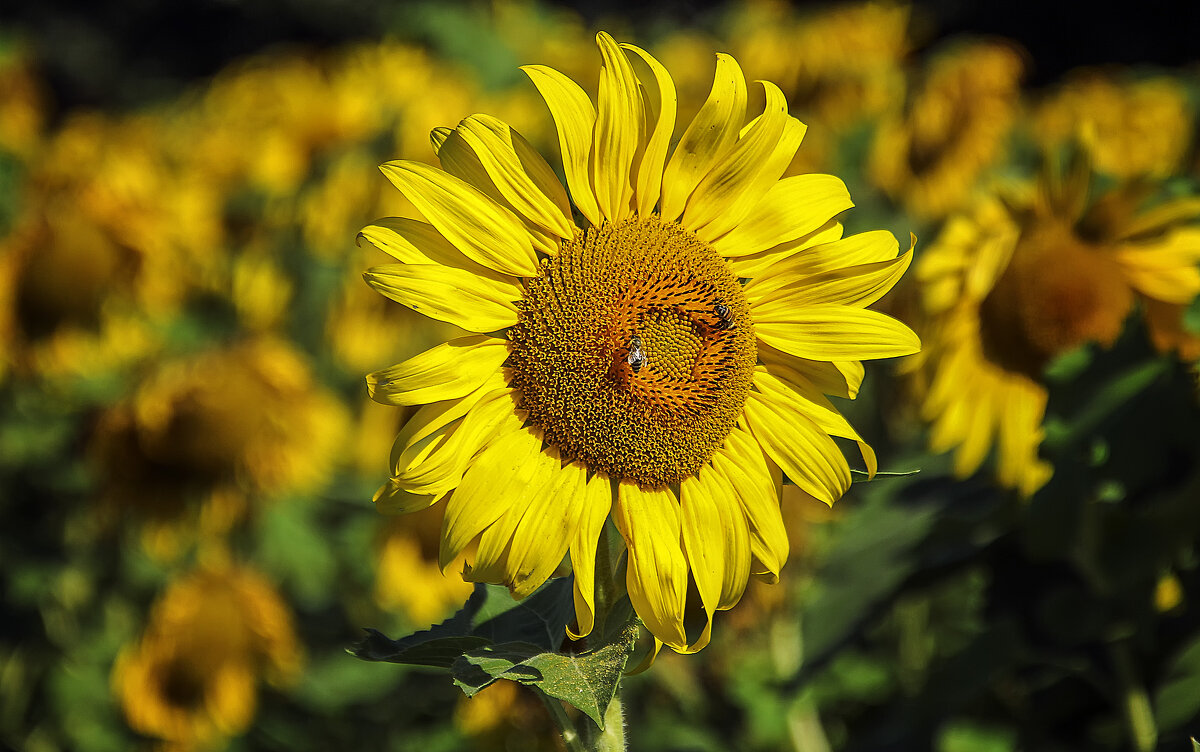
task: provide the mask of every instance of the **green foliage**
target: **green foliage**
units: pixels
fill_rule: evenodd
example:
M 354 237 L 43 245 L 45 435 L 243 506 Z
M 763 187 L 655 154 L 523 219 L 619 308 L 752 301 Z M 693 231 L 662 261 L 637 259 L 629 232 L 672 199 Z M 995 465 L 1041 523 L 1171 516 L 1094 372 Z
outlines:
M 351 651 L 361 659 L 449 669 L 456 683 L 469 698 L 501 678 L 514 681 L 575 706 L 603 730 L 605 713 L 615 694 L 640 629 L 631 617 L 618 626 L 609 618 L 610 631 L 597 635 L 599 645 L 581 653 L 562 652 L 565 629 L 574 616 L 571 578 L 551 580 L 521 602 L 511 598 L 505 588 L 478 584 L 463 608 L 451 618 L 429 629 L 394 641 L 375 630 L 367 629 L 368 636 Z

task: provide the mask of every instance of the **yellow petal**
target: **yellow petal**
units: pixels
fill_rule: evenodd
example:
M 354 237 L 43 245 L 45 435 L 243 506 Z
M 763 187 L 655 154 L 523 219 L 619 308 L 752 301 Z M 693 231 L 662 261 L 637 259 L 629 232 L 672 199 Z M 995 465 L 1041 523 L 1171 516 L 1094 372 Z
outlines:
M 489 444 L 497 435 L 517 430 L 521 426 L 522 416 L 515 408 L 514 396 L 508 387 L 488 391 L 467 408 L 462 419 L 444 420 L 456 415 L 469 400 L 451 404 L 455 407 L 435 415 L 432 420 L 420 422 L 414 430 L 407 424 L 393 445 L 391 486 L 396 490 L 439 498 L 458 486 L 472 457 Z
M 786 320 L 789 311 L 802 307 L 823 304 L 837 304 L 858 307 L 866 307 L 876 302 L 894 287 L 909 267 L 913 256 L 911 251 L 895 259 L 831 270 L 817 274 L 800 276 L 752 301 L 752 315 L 755 319 Z
M 596 39 L 603 61 L 599 81 L 597 113 L 595 124 L 595 144 L 591 155 L 592 163 L 593 186 L 601 215 L 612 222 L 624 219 L 630 214 L 634 192 L 633 181 L 634 162 L 643 137 L 641 130 L 644 122 L 643 105 L 637 79 L 629 60 L 611 36 L 604 32 L 598 32 Z
M 778 366 L 794 371 L 797 378 L 809 383 L 821 393 L 851 399 L 856 398 L 865 373 L 862 363 L 858 361 L 839 361 L 833 362 L 817 361 L 794 357 L 759 342 L 759 360 L 774 372 L 778 372 Z
M 387 297 L 431 318 L 453 324 L 468 331 L 483 333 L 499 331 L 515 324 L 518 318 L 515 302 L 523 297 L 519 287 L 485 280 L 469 272 L 439 265 L 392 264 L 372 268 L 362 276 L 371 287 Z
M 747 299 L 753 303 L 782 286 L 809 277 L 850 267 L 895 259 L 899 253 L 899 245 L 895 237 L 888 231 L 870 231 L 823 243 L 814 243 L 773 264 L 747 284 L 745 288 Z
M 831 218 L 854 206 L 845 185 L 838 177 L 821 174 L 807 174 L 783 178 L 774 183 L 749 214 L 730 231 L 712 242 L 713 248 L 724 257 L 740 257 L 761 252 L 798 239 L 825 226 Z
M 754 574 L 769 574 L 775 580 L 790 553 L 790 546 L 780 510 L 780 487 L 773 479 L 762 449 L 753 436 L 736 427 L 727 438 L 725 447 L 715 453 L 712 462 L 713 466 L 736 496 L 747 523 L 751 554 L 764 568 Z
M 1200 230 L 1189 229 L 1172 232 L 1164 239 L 1156 243 L 1129 244 L 1117 250 L 1115 257 L 1123 269 L 1131 285 L 1144 295 L 1164 302 L 1185 305 L 1190 303 L 1200 292 L 1200 269 L 1196 268 L 1200 260 Z
M 551 479 L 528 507 L 512 536 L 512 545 L 505 579 L 515 598 L 524 598 L 538 588 L 562 562 L 577 533 L 585 506 L 580 502 L 583 497 L 587 480 L 587 470 L 581 463 L 571 463 L 561 467 L 556 453 L 544 452 L 554 458 Z
M 776 398 L 772 394 L 751 392 L 745 406 L 744 413 L 748 427 L 756 440 L 796 486 L 824 503 L 831 505 L 850 487 L 851 479 L 848 465 L 836 443 L 794 405 Z
M 453 133 L 453 129 L 444 126 L 440 126 L 432 129 L 430 133 L 430 142 L 435 154 L 438 155 L 447 138 Z
M 523 138 L 506 124 L 495 117 L 480 114 L 463 119 L 457 130 L 479 159 L 490 178 L 510 205 L 519 213 L 545 230 L 563 238 L 573 237 L 574 226 L 570 220 L 570 209 L 565 191 L 549 165 Z
M 761 201 L 763 197 L 778 180 L 794 156 L 806 129 L 802 123 L 788 115 L 784 94 L 773 84 L 761 81 L 766 91 L 766 105 L 763 113 L 747 128 L 744 136 L 739 139 L 702 179 L 689 198 L 681 222 L 683 226 L 694 231 L 700 239 L 711 243 L 738 225 Z
M 422 495 L 414 494 L 402 488 L 391 479 L 378 489 L 374 495 L 372 500 L 380 514 L 399 515 L 407 514 L 423 510 L 433 505 L 440 497 L 433 495 Z
M 521 66 L 541 94 L 551 112 L 558 134 L 562 161 L 570 193 L 575 205 L 592 226 L 599 225 L 601 217 L 590 180 L 590 157 L 596 112 L 588 95 L 572 80 L 558 71 L 541 65 Z
M 532 218 L 514 206 L 504 188 L 489 173 L 484 161 L 496 162 L 489 155 L 479 156 L 467 140 L 461 126 L 448 135 L 438 152 L 439 160 L 446 173 L 468 184 L 523 223 L 535 251 L 551 255 L 557 254 L 561 238 L 544 229 Z M 514 200 L 520 201 L 520 196 L 513 196 Z
M 462 397 L 474 390 L 491 375 L 499 371 L 508 353 L 507 341 L 480 335 L 474 335 L 456 339 L 437 346 L 400 364 L 368 375 L 366 379 L 369 394 L 372 399 L 383 404 L 402 406 L 421 404 Z
M 461 553 L 468 543 L 513 507 L 524 507 L 538 490 L 532 483 L 543 466 L 538 460 L 541 453 L 541 440 L 532 430 L 521 428 L 498 437 L 475 458 L 447 503 L 439 553 L 439 565 L 444 569 Z
M 679 503 L 669 488 L 643 489 L 631 481 L 622 479 L 614 512 L 615 521 L 627 545 L 627 591 L 636 612 L 652 633 L 665 644 L 678 651 L 686 650 L 687 644 L 683 622 L 688 582 L 688 565 L 680 546 L 681 527 Z
M 876 454 L 829 400 L 812 386 L 799 374 L 784 367 L 777 366 L 767 367 L 760 366 L 755 369 L 754 385 L 771 399 L 786 403 L 789 407 L 802 413 L 828 435 L 855 441 L 863 458 L 869 478 L 874 477 L 878 468 Z
M 751 556 L 746 518 L 735 492 L 713 468 L 705 467 L 698 475 L 687 478 L 681 484 L 681 518 L 684 550 L 706 614 L 706 626 L 697 641 L 690 645 L 687 652 L 695 652 L 706 646 L 709 641 L 714 612 L 718 610 L 731 608 L 741 597 L 749 576 Z
M 776 265 L 810 248 L 837 240 L 842 237 L 843 228 L 840 223 L 831 220 L 818 229 L 796 240 L 786 242 L 765 250 L 747 256 L 729 257 L 726 260 L 731 270 L 736 276 L 754 281 L 760 278 L 769 279 L 774 277 L 770 270 Z
M 826 304 L 809 306 L 792 311 L 777 319 L 761 319 L 755 316 L 755 332 L 763 342 L 784 352 L 798 357 L 825 361 L 875 359 L 915 354 L 920 350 L 920 341 L 914 332 L 901 322 L 878 312 L 839 305 Z
M 700 484 L 695 476 L 683 480 L 680 485 L 680 502 L 683 548 L 706 615 L 706 625 L 697 641 L 684 652 L 693 652 L 704 647 L 709 641 L 714 613 L 720 600 L 726 567 L 724 539 L 733 532 L 724 528 L 722 516 L 707 487 Z
M 513 561 L 516 550 L 515 532 L 535 509 L 545 510 L 547 499 L 558 497 L 551 492 L 561 483 L 560 464 L 557 454 L 542 450 L 532 456 L 529 462 L 529 474 L 522 490 L 524 503 L 512 505 L 481 534 L 474 562 L 468 566 L 464 574 L 464 580 L 508 585 L 514 596 L 518 598 L 516 584 L 512 577 L 514 572 Z M 556 541 L 542 541 L 542 552 L 549 556 L 553 556 Z M 566 550 L 565 543 L 557 558 L 546 572 L 546 577 L 561 562 Z M 541 437 L 535 433 L 540 446 Z M 523 595 L 533 591 L 528 591 L 522 590 Z M 536 562 L 540 566 L 546 562 Z
M 578 633 L 568 627 L 567 631 L 572 639 L 580 639 L 590 634 L 594 626 L 595 610 L 594 602 L 596 559 L 599 536 L 603 534 L 604 525 L 613 506 L 610 479 L 598 472 L 587 484 L 577 501 L 581 508 L 581 517 L 576 534 L 571 544 L 570 553 L 574 575 L 574 586 L 573 591 Z
M 468 271 L 486 279 L 512 285 L 515 278 L 511 275 L 501 273 L 483 266 L 468 258 L 447 240 L 431 224 L 408 218 L 385 218 L 363 228 L 358 236 L 403 264 L 438 264 Z
M 998 474 L 1002 482 L 1029 497 L 1052 476 L 1052 467 L 1038 456 L 1038 447 L 1045 435 L 1042 426 L 1047 398 L 1046 389 L 1027 379 L 1013 379 L 1008 386 L 1005 405 L 1001 414 L 999 431 Z
M 737 492 L 723 474 L 710 467 L 703 468 L 696 478 L 701 487 L 705 488 L 716 506 L 721 518 L 721 527 L 726 533 L 721 537 L 724 549 L 724 576 L 716 606 L 718 610 L 728 610 L 737 604 L 744 593 L 750 573 L 751 557 L 749 530 L 745 512 Z
M 645 150 L 638 166 L 635 190 L 637 212 L 643 216 L 649 216 L 659 201 L 665 161 L 675 124 L 677 109 L 677 93 L 673 82 L 668 72 L 656 59 L 643 49 L 630 44 L 620 44 L 622 48 L 636 54 L 649 68 L 653 76 L 658 98 L 657 112 L 648 115 L 647 122 L 653 123 Z
M 537 260 L 528 231 L 518 218 L 473 186 L 443 171 L 422 163 L 404 160 L 385 163 L 380 169 L 401 192 L 441 234 L 465 255 L 483 266 L 507 274 L 524 277 L 536 276 Z
M 496 400 L 510 391 L 502 374 L 498 373 L 488 378 L 480 387 L 460 399 L 446 400 L 426 405 L 417 410 L 405 423 L 394 442 L 390 462 L 394 474 L 399 473 L 397 461 L 400 455 L 417 443 L 432 435 L 437 430 L 458 420 L 467 414 L 476 404 L 485 399 Z M 509 405 L 515 410 L 515 401 Z
M 718 52 L 716 71 L 712 88 L 706 101 L 685 131 L 668 163 L 663 177 L 661 211 L 663 221 L 674 221 L 682 214 L 691 193 L 713 166 L 737 140 L 745 117 L 747 97 L 746 84 L 741 69 L 732 57 Z

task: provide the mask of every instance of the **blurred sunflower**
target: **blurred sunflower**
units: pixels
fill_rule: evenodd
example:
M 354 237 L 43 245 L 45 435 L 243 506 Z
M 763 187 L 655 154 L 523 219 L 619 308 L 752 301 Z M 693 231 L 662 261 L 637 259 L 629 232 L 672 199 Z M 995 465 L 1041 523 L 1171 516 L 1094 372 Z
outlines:
M 802 140 L 805 126 L 788 115 L 783 93 L 766 81 L 764 113 L 746 123 L 747 85 L 735 59 L 719 54 L 711 94 L 667 159 L 677 109 L 673 79 L 653 56 L 602 33 L 596 37 L 603 61 L 597 107 L 573 80 L 544 65 L 524 67 L 554 115 L 577 226 L 567 192 L 543 159 L 508 125 L 484 114 L 467 117 L 456 129 L 436 128 L 431 139 L 444 170 L 409 161 L 388 162 L 381 169 L 429 222 L 392 218 L 364 228 L 361 236 L 401 262 L 367 271 L 367 282 L 389 299 L 472 332 L 367 378 L 373 398 L 393 405 L 422 405 L 397 437 L 392 456 L 393 477 L 375 496 L 381 510 L 403 512 L 425 508 L 448 496 L 439 559 L 444 568 L 478 536 L 479 545 L 465 578 L 505 584 L 520 598 L 544 583 L 569 551 L 575 572 L 576 636 L 588 635 L 594 623 L 593 579 L 598 535 L 610 511 L 628 547 L 628 597 L 656 639 L 682 653 L 698 650 L 709 641 L 713 612 L 736 604 L 751 573 L 774 580 L 789 553 L 779 505 L 782 473 L 806 493 L 830 505 L 850 486 L 850 469 L 833 436 L 857 441 L 870 474 L 876 470 L 875 455 L 823 394 L 855 395 L 863 374 L 860 359 L 908 355 L 920 349 L 912 330 L 866 307 L 893 287 L 912 259 L 886 231 L 847 237 L 831 217 L 852 206 L 842 181 L 824 174 L 779 179 Z M 706 618 L 699 636 L 683 627 L 691 590 Z
M 910 10 L 909 6 L 888 2 L 842 3 L 821 9 L 797 13 L 790 4 L 776 0 L 749 0 L 738 4 L 730 16 L 729 44 L 750 77 L 767 79 L 778 84 L 787 96 L 792 110 L 810 123 L 810 143 L 796 156 L 800 165 L 811 168 L 831 163 L 838 138 L 866 119 L 877 117 L 902 105 L 906 84 L 902 65 L 911 47 L 907 38 Z M 819 148 L 813 148 L 812 137 L 820 139 Z
M 175 554 L 180 533 L 192 527 L 192 511 L 199 511 L 199 532 L 220 534 L 246 513 L 249 503 L 317 485 L 328 476 L 347 421 L 341 401 L 316 383 L 303 357 L 283 342 L 266 338 L 176 361 L 166 361 L 148 375 L 129 399 L 110 408 L 101 416 L 91 440 L 91 454 L 100 477 L 105 512 L 120 517 L 130 512 L 143 521 L 148 550 L 166 559 Z
M 1166 76 L 1129 80 L 1097 71 L 1085 71 L 1076 74 L 1039 104 L 1032 116 L 1034 135 L 1046 150 L 1068 144 L 1083 135 L 1082 145 L 1088 152 L 1097 171 L 1123 178 L 1147 175 L 1160 178 L 1176 172 L 1189 147 L 1194 133 L 1194 116 L 1190 109 L 1186 92 L 1176 79 Z
M 416 513 L 405 520 L 406 524 L 397 524 L 397 520 L 389 520 L 379 536 L 379 554 L 374 595 L 375 602 L 382 608 L 390 610 L 400 609 L 414 625 L 431 624 L 450 614 L 470 596 L 473 586 L 467 582 L 442 576 L 437 559 L 441 509 L 435 507 Z
M 916 359 L 919 375 L 928 385 L 922 405 L 923 417 L 932 423 L 930 442 L 934 451 L 955 451 L 955 472 L 962 478 L 976 471 L 995 442 L 1000 482 L 1028 496 L 1052 475 L 1052 466 L 1037 457 L 1047 393 L 1039 378 L 1048 360 L 1087 342 L 1112 345 L 1138 302 L 1156 348 L 1190 359 L 1200 358 L 1200 338 L 1184 330 L 1182 319 L 1185 308 L 1200 292 L 1200 227 L 1188 223 L 1200 216 L 1200 205 L 1195 198 L 1174 199 L 1143 211 L 1148 194 L 1146 183 L 1124 184 L 1092 198 L 1090 169 L 1081 162 L 1062 175 L 1049 169 L 1037 184 L 987 195 L 969 212 L 952 217 L 918 264 L 925 349 Z
M 254 570 L 222 563 L 203 567 L 172 583 L 156 604 L 140 641 L 123 648 L 112 669 L 112 685 L 131 728 L 142 734 L 167 741 L 186 749 L 212 747 L 247 730 L 255 715 L 259 677 L 283 685 L 298 678 L 303 660 L 289 609 L 275 589 Z
M 890 197 L 918 216 L 939 218 L 962 205 L 985 168 L 999 160 L 1016 117 L 1019 100 L 1019 84 L 1024 66 L 1021 53 L 1008 42 L 972 42 L 944 54 L 933 62 L 922 87 L 911 97 L 906 110 L 881 121 L 870 150 L 868 172 L 872 181 Z

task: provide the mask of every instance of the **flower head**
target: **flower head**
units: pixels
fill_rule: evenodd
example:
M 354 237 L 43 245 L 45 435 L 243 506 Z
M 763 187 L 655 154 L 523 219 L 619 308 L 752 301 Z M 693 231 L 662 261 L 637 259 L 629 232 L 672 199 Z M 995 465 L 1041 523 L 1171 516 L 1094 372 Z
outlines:
M 871 147 L 869 170 L 872 182 L 911 212 L 922 217 L 940 218 L 962 205 L 982 172 L 999 159 L 1016 117 L 1023 64 L 1021 53 L 1006 42 L 972 42 L 937 58 L 931 66 L 922 88 L 911 97 L 907 112 L 895 114 L 881 123 Z
M 254 571 L 223 564 L 206 566 L 171 584 L 155 606 L 148 626 L 138 643 L 124 648 L 114 665 L 112 681 L 130 726 L 139 732 L 190 748 L 207 745 L 222 738 L 239 734 L 247 728 L 255 715 L 257 686 L 260 676 L 279 683 L 296 679 L 303 661 L 289 610 L 273 587 Z
M 919 264 L 925 349 L 919 357 L 928 386 L 921 411 L 932 424 L 931 445 L 935 451 L 955 450 L 955 473 L 964 477 L 976 471 L 995 442 L 1000 483 L 1031 495 L 1052 475 L 1051 465 L 1037 457 L 1047 393 L 1041 382 L 1042 369 L 1052 358 L 1088 342 L 1111 346 L 1135 306 L 1140 306 L 1155 345 L 1162 351 L 1176 350 L 1186 358 L 1200 357 L 1200 338 L 1186 332 L 1181 322 L 1185 307 L 1200 291 L 1200 228 L 1187 223 L 1200 215 L 1200 205 L 1192 198 L 1171 200 L 1147 211 L 1140 209 L 1146 198 L 1144 183 L 1122 185 L 1093 197 L 1089 169 L 1082 164 L 1065 176 L 1047 173 L 1038 184 L 1014 187 L 983 197 L 971 211 L 952 217 Z
M 393 405 L 422 405 L 396 438 L 392 478 L 375 497 L 380 509 L 411 512 L 447 498 L 440 555 L 443 568 L 479 538 L 468 579 L 504 583 L 520 598 L 542 585 L 569 552 L 575 574 L 576 636 L 589 634 L 594 620 L 593 578 L 597 539 L 610 512 L 628 547 L 627 589 L 634 607 L 657 639 L 678 651 L 697 650 L 708 642 L 713 613 L 737 603 L 751 574 L 774 580 L 789 553 L 778 504 L 783 474 L 804 492 L 831 505 L 851 483 L 848 463 L 831 436 L 857 441 L 871 473 L 875 455 L 824 395 L 855 396 L 862 377 L 861 359 L 913 354 L 920 344 L 907 326 L 865 308 L 892 288 L 911 260 L 888 232 L 845 237 L 833 216 L 852 206 L 842 181 L 824 174 L 781 178 L 806 132 L 774 85 L 764 81 L 765 108 L 747 124 L 748 87 L 735 59 L 719 54 L 712 92 L 673 149 L 677 97 L 670 74 L 647 51 L 597 35 L 603 62 L 596 105 L 570 78 L 542 65 L 525 67 L 555 117 L 567 187 L 520 135 L 498 119 L 478 114 L 431 134 L 443 170 L 407 160 L 388 163 L 381 169 L 428 221 L 389 219 L 363 229 L 362 237 L 400 261 L 365 274 L 374 289 L 415 310 L 472 332 L 367 378 L 373 398 Z M 699 634 L 684 629 L 684 613 L 693 607 L 707 614 Z

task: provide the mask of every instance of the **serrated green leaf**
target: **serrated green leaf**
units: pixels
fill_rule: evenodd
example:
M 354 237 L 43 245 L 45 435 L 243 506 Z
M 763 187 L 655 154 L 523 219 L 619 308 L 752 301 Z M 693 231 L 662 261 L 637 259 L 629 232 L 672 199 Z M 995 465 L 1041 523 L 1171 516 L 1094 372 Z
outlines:
M 512 599 L 507 590 L 498 586 L 491 586 L 491 595 L 484 601 L 475 617 L 476 626 L 472 634 L 486 639 L 495 644 L 511 642 L 527 642 L 546 650 L 558 650 L 564 638 L 566 625 L 574 617 L 573 578 L 560 578 L 549 582 L 520 602 Z
M 606 643 L 595 650 L 576 655 L 541 651 L 527 643 L 509 643 L 485 647 L 465 654 L 457 660 L 452 668 L 456 683 L 469 697 L 499 679 L 507 679 L 533 687 L 547 695 L 571 704 L 589 717 L 599 728 L 604 729 L 604 716 L 615 694 L 638 633 L 637 623 L 629 620 L 615 640 Z
M 366 629 L 368 636 L 349 651 L 364 660 L 448 668 L 464 653 L 489 645 L 508 643 L 528 643 L 537 652 L 557 649 L 564 638 L 566 624 L 573 614 L 572 581 L 569 577 L 548 582 L 523 601 L 514 601 L 504 587 L 478 584 L 464 606 L 453 617 L 431 628 L 394 641 L 374 629 Z

